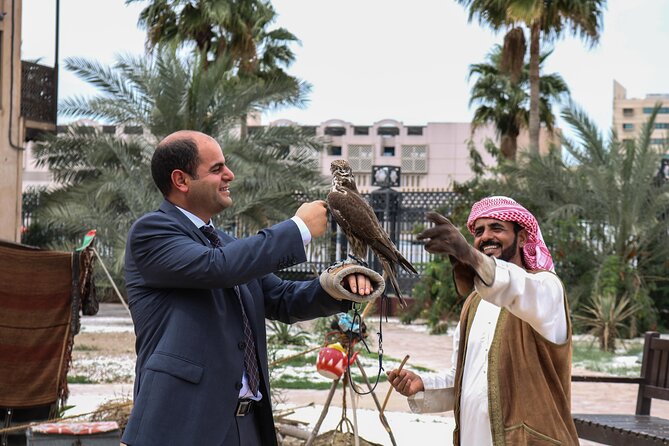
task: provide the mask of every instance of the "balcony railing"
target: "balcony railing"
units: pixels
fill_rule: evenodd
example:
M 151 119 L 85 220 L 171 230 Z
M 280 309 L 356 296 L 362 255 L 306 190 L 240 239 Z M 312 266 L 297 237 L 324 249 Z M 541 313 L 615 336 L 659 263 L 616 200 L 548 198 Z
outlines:
M 56 124 L 57 116 L 57 85 L 56 72 L 54 68 L 26 61 L 22 61 L 21 114 L 26 121 L 30 121 L 42 123 Z

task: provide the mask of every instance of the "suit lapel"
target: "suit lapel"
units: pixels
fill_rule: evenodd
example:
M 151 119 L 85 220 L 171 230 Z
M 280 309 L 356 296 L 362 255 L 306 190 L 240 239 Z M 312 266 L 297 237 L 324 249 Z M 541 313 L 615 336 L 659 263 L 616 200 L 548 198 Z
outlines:
M 160 207 L 160 210 L 174 218 L 183 226 L 189 229 L 195 239 L 199 240 L 204 245 L 209 246 L 210 242 L 198 228 L 180 211 L 173 204 L 166 200 L 164 200 Z M 249 321 L 256 339 L 258 339 L 258 329 L 256 321 L 257 312 L 255 308 L 254 299 L 246 284 L 240 284 L 238 287 L 242 303 L 246 312 Z M 217 230 L 223 246 L 234 240 L 229 235 Z M 234 290 L 231 290 L 233 294 L 236 294 Z

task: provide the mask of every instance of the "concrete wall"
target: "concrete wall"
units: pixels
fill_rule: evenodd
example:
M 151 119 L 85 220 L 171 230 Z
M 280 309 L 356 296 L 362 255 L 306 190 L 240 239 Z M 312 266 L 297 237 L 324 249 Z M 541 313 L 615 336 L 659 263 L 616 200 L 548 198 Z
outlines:
M 22 4 L 21 0 L 0 0 L 0 13 L 5 15 L 0 22 L 0 177 L 0 239 L 15 241 L 20 241 L 22 176 L 23 164 L 23 131 L 20 122 L 21 74 L 20 52 L 21 36 L 21 16 Z

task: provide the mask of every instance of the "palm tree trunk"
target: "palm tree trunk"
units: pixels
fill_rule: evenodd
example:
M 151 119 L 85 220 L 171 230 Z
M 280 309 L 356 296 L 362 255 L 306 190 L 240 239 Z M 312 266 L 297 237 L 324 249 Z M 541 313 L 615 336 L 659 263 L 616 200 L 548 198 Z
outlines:
M 500 149 L 504 157 L 509 160 L 515 162 L 516 158 L 517 147 L 517 132 L 513 132 L 516 134 L 502 134 L 501 136 Z
M 529 123 L 530 151 L 534 153 L 539 153 L 540 118 L 539 105 L 539 83 L 540 75 L 539 70 L 540 48 L 540 37 L 541 33 L 539 21 L 535 21 L 531 27 L 530 46 L 529 78 L 530 84 L 530 100 Z

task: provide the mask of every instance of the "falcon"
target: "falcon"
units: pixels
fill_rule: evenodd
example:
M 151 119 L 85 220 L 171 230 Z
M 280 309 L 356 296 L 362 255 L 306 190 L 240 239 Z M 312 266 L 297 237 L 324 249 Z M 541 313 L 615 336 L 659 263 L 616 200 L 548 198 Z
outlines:
M 330 211 L 341 228 L 350 244 L 353 255 L 363 260 L 367 258 L 368 247 L 370 248 L 379 260 L 396 293 L 402 307 L 406 307 L 406 303 L 401 293 L 394 268 L 398 265 L 408 272 L 418 273 L 411 263 L 403 257 L 391 240 L 377 218 L 372 208 L 359 193 L 356 186 L 350 165 L 346 160 L 340 159 L 331 162 L 332 187 L 327 197 L 327 203 Z

